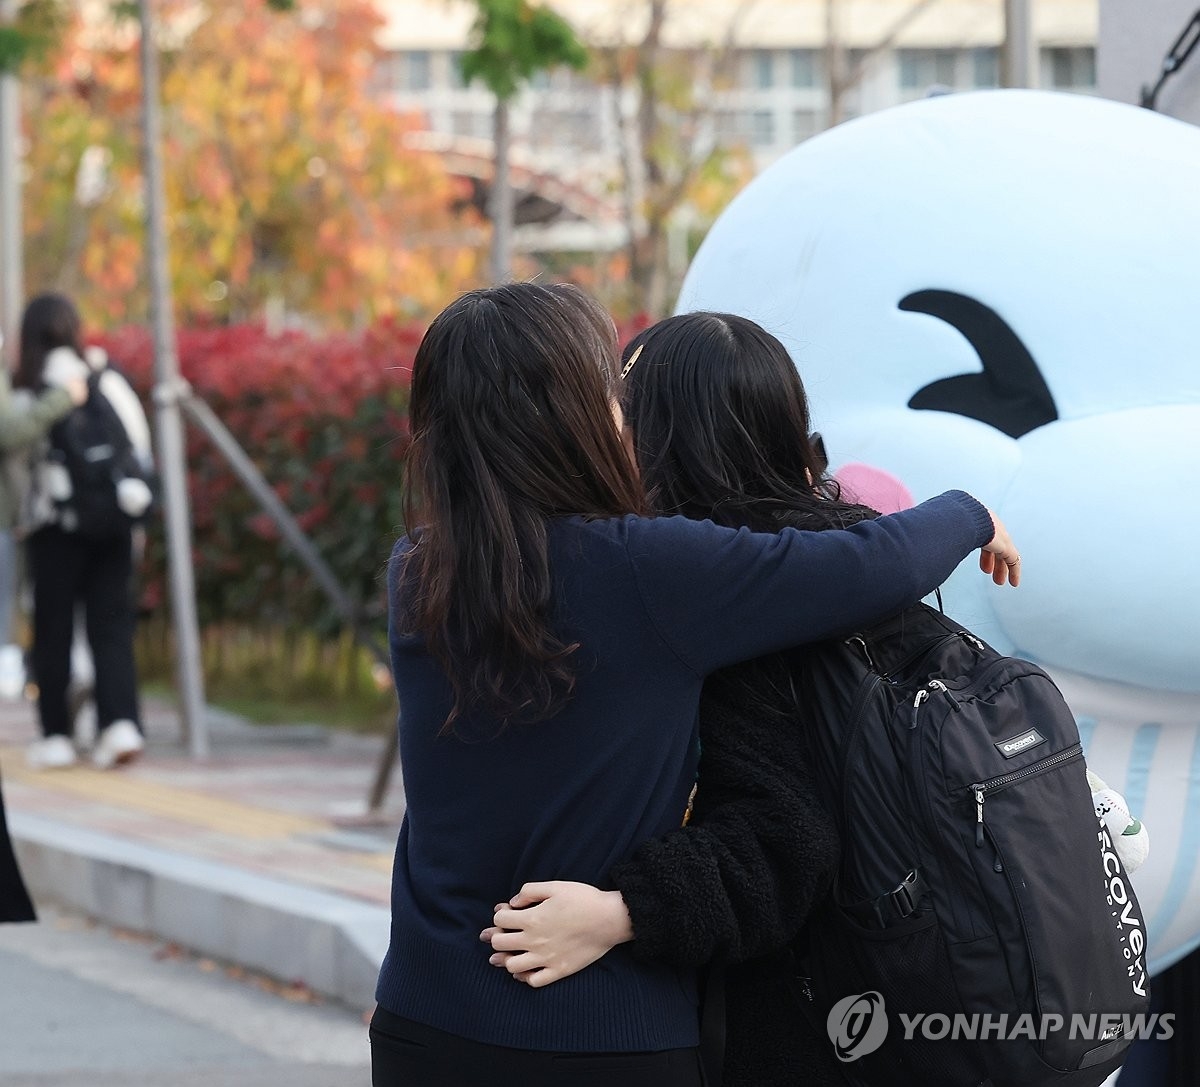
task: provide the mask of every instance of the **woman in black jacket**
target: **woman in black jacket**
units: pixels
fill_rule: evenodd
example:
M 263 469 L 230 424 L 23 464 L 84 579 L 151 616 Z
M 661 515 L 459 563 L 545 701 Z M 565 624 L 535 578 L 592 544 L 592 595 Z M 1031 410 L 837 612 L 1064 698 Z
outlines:
M 804 696 L 796 685 L 799 661 L 795 652 L 742 664 L 716 674 L 706 681 L 700 711 L 701 770 L 688 825 L 642 846 L 631 859 L 611 870 L 611 892 L 562 881 L 525 886 L 485 933 L 497 951 L 492 960 L 531 985 L 546 985 L 586 966 L 606 951 L 614 915 L 628 918 L 633 954 L 679 965 L 725 964 L 726 1041 L 723 1074 L 726 1087 L 844 1084 L 825 1033 L 808 1022 L 796 966 L 805 939 L 804 922 L 829 891 L 839 857 L 835 825 L 819 799 L 806 757 Z M 811 440 L 808 404 L 798 374 L 782 343 L 751 321 L 731 315 L 700 313 L 670 318 L 639 335 L 626 349 L 623 406 L 643 480 L 655 511 L 760 531 L 839 528 L 876 515 L 874 510 L 841 501 L 836 483 L 827 478 L 819 441 Z

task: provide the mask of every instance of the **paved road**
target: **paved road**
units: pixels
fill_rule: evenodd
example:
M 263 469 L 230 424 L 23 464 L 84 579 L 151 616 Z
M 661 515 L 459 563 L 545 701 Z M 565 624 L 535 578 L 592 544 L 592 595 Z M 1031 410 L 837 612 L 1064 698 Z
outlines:
M 0 1082 L 6 1087 L 339 1087 L 366 1087 L 370 1082 L 368 1046 L 361 1013 L 340 1007 L 289 1000 L 247 979 L 232 978 L 216 964 L 174 952 L 153 941 L 116 934 L 73 917 L 42 910 L 41 924 L 0 926 Z

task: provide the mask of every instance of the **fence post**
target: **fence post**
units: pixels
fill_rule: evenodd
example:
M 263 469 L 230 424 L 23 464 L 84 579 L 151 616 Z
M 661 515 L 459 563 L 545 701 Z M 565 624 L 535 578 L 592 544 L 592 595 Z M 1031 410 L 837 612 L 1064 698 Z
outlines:
M 152 0 L 139 0 L 143 117 L 143 163 L 145 192 L 148 274 L 151 297 L 155 382 L 154 398 L 160 471 L 162 476 L 172 606 L 176 639 L 177 667 L 183 727 L 192 757 L 207 758 L 209 747 L 195 592 L 184 434 L 178 403 L 185 386 L 180 379 L 170 288 L 161 149 L 158 58 Z
M 0 72 L 0 330 L 5 338 L 2 361 L 16 359 L 20 322 L 24 296 L 23 261 L 22 185 L 20 175 L 20 82 L 16 71 Z M 15 17 L 16 0 L 0 0 L 0 21 L 7 23 Z

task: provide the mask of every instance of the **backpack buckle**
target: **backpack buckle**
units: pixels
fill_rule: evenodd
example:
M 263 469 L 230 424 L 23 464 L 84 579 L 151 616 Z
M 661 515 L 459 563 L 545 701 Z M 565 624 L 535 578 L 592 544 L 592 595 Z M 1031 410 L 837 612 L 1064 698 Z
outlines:
M 918 869 L 913 868 L 895 888 L 872 899 L 841 905 L 842 909 L 861 924 L 868 927 L 874 925 L 881 929 L 886 929 L 914 914 L 926 893 L 926 884 Z
M 900 919 L 905 919 L 916 911 L 925 892 L 925 884 L 917 869 L 912 869 L 895 889 L 880 897 L 885 900 L 889 900 L 896 916 Z

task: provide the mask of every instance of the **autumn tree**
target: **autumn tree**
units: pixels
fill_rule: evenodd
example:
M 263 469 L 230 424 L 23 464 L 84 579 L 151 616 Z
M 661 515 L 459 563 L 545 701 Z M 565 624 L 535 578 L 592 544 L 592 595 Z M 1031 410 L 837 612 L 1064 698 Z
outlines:
M 513 201 L 509 177 L 510 141 L 509 106 L 512 99 L 536 73 L 562 65 L 578 69 L 586 67 L 589 55 L 564 18 L 531 0 L 477 0 L 478 15 L 472 31 L 472 46 L 462 57 L 461 68 L 464 79 L 482 81 L 496 98 L 493 120 L 494 172 L 488 211 L 494 227 L 489 271 L 493 282 L 502 282 L 511 276 L 513 219 Z
M 289 14 L 272 10 L 288 0 L 211 0 L 202 9 L 191 3 L 164 3 L 162 43 L 166 178 L 175 301 L 183 319 L 241 319 L 277 309 L 344 326 L 387 314 L 424 315 L 479 279 L 477 225 L 471 222 L 465 194 L 433 155 L 405 149 L 404 136 L 417 122 L 397 115 L 371 92 L 380 54 L 374 39 L 381 20 L 370 0 L 296 0 Z M 29 144 L 26 192 L 28 275 L 31 286 L 54 285 L 79 296 L 89 316 L 110 322 L 137 319 L 145 312 L 136 35 L 128 21 L 86 21 L 78 14 L 64 36 L 53 70 L 26 79 Z
M 596 79 L 610 88 L 620 142 L 621 193 L 628 236 L 627 254 L 632 307 L 654 317 L 667 313 L 674 287 L 669 248 L 671 230 L 704 230 L 753 173 L 746 149 L 716 140 L 714 104 L 720 93 L 732 84 L 737 28 L 755 0 L 737 0 L 731 4 L 721 40 L 691 49 L 668 48 L 663 37 L 670 18 L 684 6 L 676 0 L 627 0 L 621 9 L 619 26 L 631 34 L 594 49 Z
M 844 39 L 844 0 L 824 0 L 825 46 L 825 64 L 829 95 L 827 125 L 831 128 L 846 119 L 846 98 L 850 91 L 860 85 L 873 66 L 893 50 L 904 31 L 938 0 L 912 0 L 869 48 L 857 48 L 852 64 L 849 59 Z
M 58 43 L 70 15 L 63 0 L 5 0 L 0 6 L 4 19 L 0 26 L 0 71 L 9 72 L 18 70 L 24 63 L 42 56 Z

